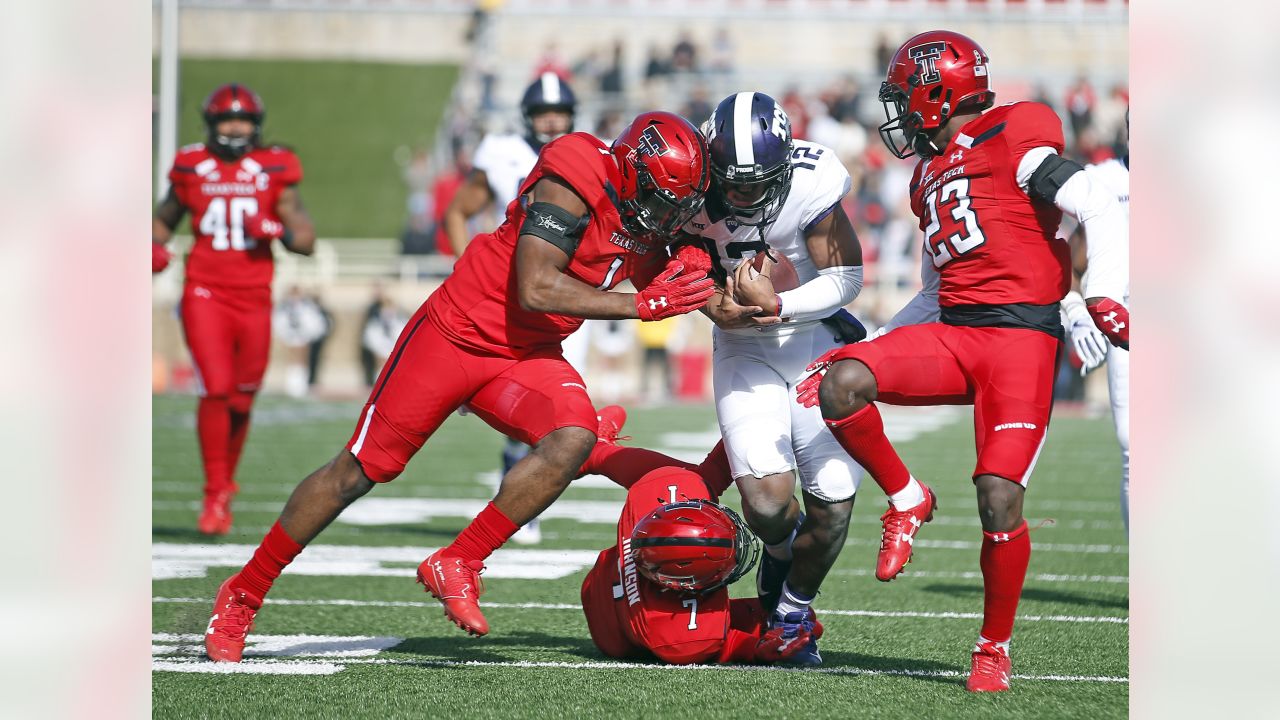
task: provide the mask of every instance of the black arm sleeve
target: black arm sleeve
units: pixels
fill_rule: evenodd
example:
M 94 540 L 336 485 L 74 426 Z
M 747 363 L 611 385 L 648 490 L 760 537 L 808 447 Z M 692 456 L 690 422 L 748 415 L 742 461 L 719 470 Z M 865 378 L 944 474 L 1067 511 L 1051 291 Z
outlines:
M 1080 164 L 1056 154 L 1050 154 L 1044 159 L 1032 175 L 1028 184 L 1028 195 L 1034 199 L 1039 199 L 1049 203 L 1054 203 L 1057 193 L 1066 182 L 1076 173 L 1084 169 Z
M 544 239 L 562 250 L 570 257 L 574 255 L 590 219 L 589 215 L 577 216 L 554 204 L 542 202 L 534 202 L 528 206 L 525 219 L 520 229 L 520 235 L 533 235 Z

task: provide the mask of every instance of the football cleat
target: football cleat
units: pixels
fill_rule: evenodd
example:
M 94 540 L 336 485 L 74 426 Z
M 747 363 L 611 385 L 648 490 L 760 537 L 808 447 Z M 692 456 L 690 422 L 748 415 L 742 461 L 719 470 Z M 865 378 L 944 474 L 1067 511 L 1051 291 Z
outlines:
M 511 541 L 521 545 L 535 545 L 541 542 L 542 538 L 540 527 L 540 522 L 538 518 L 534 518 L 516 531 L 511 537 Z
M 197 527 L 199 532 L 206 535 L 226 535 L 232 527 L 233 519 L 231 508 L 231 502 L 234 492 L 228 490 L 206 495 L 204 501 L 203 508 L 198 520 Z
M 780 632 L 780 636 L 783 641 L 807 635 L 808 639 L 800 649 L 789 648 L 780 653 L 782 662 L 798 665 L 817 666 L 823 662 L 818 649 L 817 642 L 823 634 L 822 626 L 817 622 L 813 609 L 809 608 L 806 613 L 793 612 L 781 617 L 775 613 L 771 615 L 765 638 Z
M 926 498 L 920 504 L 905 511 L 896 511 L 891 502 L 888 509 L 881 517 L 883 532 L 876 570 L 876 579 L 886 582 L 893 579 L 902 572 L 905 565 L 912 559 L 914 537 L 922 525 L 930 521 L 937 506 L 936 496 L 928 487 L 921 484 Z
M 438 550 L 426 559 L 418 568 L 417 579 L 431 595 L 442 602 L 446 617 L 471 635 L 482 636 L 488 633 L 488 624 L 479 607 L 478 600 L 484 589 L 480 575 L 485 566 L 479 561 L 466 561 L 461 558 L 441 555 L 444 550 Z
M 231 582 L 238 576 L 233 575 L 220 586 L 216 597 L 212 615 L 208 624 L 205 637 L 206 656 L 214 662 L 241 662 L 247 634 L 253 628 L 253 620 L 262 603 L 262 599 L 254 596 L 244 589 L 230 587 Z
M 623 407 L 616 405 L 611 405 L 600 408 L 597 412 L 598 427 L 597 432 L 597 441 L 615 445 L 619 440 L 631 440 L 630 436 L 621 436 L 621 431 L 627 420 L 627 413 Z
M 1011 663 L 1008 653 L 994 642 L 988 642 L 977 645 L 972 655 L 971 672 L 966 684 L 966 689 L 971 692 L 1001 692 L 1009 690 L 1010 685 Z

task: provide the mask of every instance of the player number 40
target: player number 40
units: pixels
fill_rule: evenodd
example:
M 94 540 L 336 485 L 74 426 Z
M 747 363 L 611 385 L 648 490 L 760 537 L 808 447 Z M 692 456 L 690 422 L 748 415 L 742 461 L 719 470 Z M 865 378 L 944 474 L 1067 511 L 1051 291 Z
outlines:
M 969 252 L 985 243 L 985 236 L 979 224 L 968 194 L 970 185 L 969 178 L 961 177 L 947 183 L 926 198 L 930 221 L 925 230 L 925 248 L 930 254 L 935 267 L 940 268 L 959 256 Z M 960 226 L 950 235 L 940 234 L 943 224 L 939 212 L 939 205 L 945 206 L 954 200 L 954 204 L 949 209 L 950 219 Z
M 244 218 L 256 215 L 258 211 L 258 200 L 253 197 L 233 197 L 229 199 L 222 197 L 214 197 L 202 216 L 199 227 L 201 233 L 212 237 L 212 249 L 217 251 L 234 250 L 242 251 L 256 247 L 257 243 L 253 238 L 246 238 L 244 231 Z

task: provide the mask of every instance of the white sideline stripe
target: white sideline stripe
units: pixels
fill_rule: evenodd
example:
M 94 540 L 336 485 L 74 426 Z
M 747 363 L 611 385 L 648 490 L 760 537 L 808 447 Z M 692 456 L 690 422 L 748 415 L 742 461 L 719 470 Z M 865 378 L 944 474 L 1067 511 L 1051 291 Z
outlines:
M 1041 573 L 1027 576 L 1028 581 L 1059 583 L 1099 583 L 1128 584 L 1129 576 L 1107 575 L 1074 575 Z M 980 571 L 939 571 L 913 570 L 908 566 L 899 580 L 904 578 L 955 579 L 983 579 Z M 873 570 L 862 568 L 855 569 L 833 569 L 827 574 L 859 577 L 873 575 Z
M 297 634 L 285 635 L 270 635 L 250 634 L 245 649 L 245 656 L 300 656 L 333 658 L 372 657 L 403 642 L 405 638 L 392 636 L 344 636 Z M 199 634 L 152 633 L 153 654 L 204 654 L 204 636 Z M 155 643 L 170 643 L 166 647 Z
M 165 660 L 153 659 L 152 672 L 206 673 L 211 674 L 251 674 L 274 675 L 333 675 L 345 669 L 346 665 L 324 662 L 259 662 L 249 661 L 238 663 L 213 662 L 209 661 L 195 662 L 188 660 Z
M 294 599 L 267 599 L 265 604 L 287 606 L 397 607 L 420 608 L 432 608 L 440 606 L 437 601 L 372 601 L 337 599 L 300 600 Z M 844 610 L 821 608 L 820 615 L 885 618 L 952 619 L 981 619 L 983 614 L 967 612 L 883 611 L 875 610 Z M 1018 621 L 1083 623 L 1128 624 L 1128 617 L 1112 616 L 1021 615 L 1017 617 Z M 480 604 L 484 608 L 556 610 L 582 610 L 581 605 L 561 603 L 487 603 Z M 152 601 L 158 603 L 209 603 L 209 598 L 179 598 L 153 597 Z
M 869 669 L 850 667 L 797 668 L 776 666 L 744 665 L 673 665 L 642 663 L 610 662 L 491 661 L 418 660 L 385 658 L 344 660 L 345 664 L 399 665 L 438 668 L 469 667 L 545 668 L 587 670 L 599 669 L 610 670 L 719 671 L 740 671 L 786 673 L 809 673 L 860 676 L 889 676 L 955 678 L 967 677 L 967 673 L 953 670 Z M 1038 675 L 1012 675 L 1012 679 L 1028 681 L 1118 683 L 1129 684 L 1129 677 L 1105 676 Z M 192 669 L 177 670 L 188 672 L 236 672 L 218 667 L 229 663 L 213 663 L 199 658 L 184 662 L 173 660 L 162 663 L 153 660 L 153 670 L 173 671 L 175 665 L 189 665 Z M 306 666 L 313 663 L 294 661 L 257 661 L 251 667 L 278 665 Z

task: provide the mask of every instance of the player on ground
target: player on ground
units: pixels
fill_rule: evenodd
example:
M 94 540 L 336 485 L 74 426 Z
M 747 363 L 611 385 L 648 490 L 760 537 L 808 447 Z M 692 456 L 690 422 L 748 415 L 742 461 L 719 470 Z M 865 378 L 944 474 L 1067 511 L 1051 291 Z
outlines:
M 911 182 L 911 202 L 924 233 L 923 290 L 887 324 L 886 334 L 829 352 L 812 365 L 814 374 L 800 384 L 800 402 L 820 405 L 832 433 L 890 497 L 876 577 L 888 581 L 897 575 L 910 557 L 913 537 L 937 506 L 932 492 L 912 477 L 885 436 L 875 400 L 903 405 L 974 404 L 977 464 L 973 474 L 983 532 L 984 619 L 967 684 L 969 691 L 1007 691 L 1010 671 L 1008 646 L 1031 549 L 1022 509 L 1024 491 L 1045 436 L 1061 332 L 1058 304 L 1069 287 L 1068 245 L 1055 236 L 1063 211 L 1083 222 L 1090 237 L 1090 260 L 1121 251 L 1128 241 L 1124 214 L 1110 193 L 1091 181 L 1078 164 L 1064 158 L 1061 122 L 1049 107 L 1027 101 L 991 109 L 994 98 L 988 87 L 988 56 L 973 40 L 954 32 L 932 31 L 913 37 L 895 53 L 879 93 L 889 119 L 881 128 L 882 137 L 896 157 L 921 156 Z M 1123 296 L 1124 278 L 1104 271 L 1089 280 L 1086 304 L 1098 323 Z
M 1122 467 L 1121 498 L 1122 517 L 1127 533 L 1129 526 L 1129 351 L 1123 347 L 1110 344 L 1091 318 L 1079 289 L 1079 281 L 1088 271 L 1087 242 L 1084 226 L 1080 224 L 1070 238 L 1075 275 L 1072 290 L 1061 303 L 1073 344 L 1083 363 L 1082 374 L 1087 373 L 1106 361 L 1109 395 L 1117 437 L 1121 450 Z M 1086 165 L 1085 170 L 1094 182 L 1113 192 L 1124 211 L 1127 222 L 1129 197 L 1129 159 L 1127 154 L 1123 159 L 1110 159 L 1101 163 Z M 1129 307 L 1128 268 L 1122 270 L 1125 280 L 1123 306 Z M 1112 260 L 1121 262 L 1128 258 L 1118 254 Z
M 654 112 L 639 115 L 610 148 L 586 133 L 572 133 L 548 145 L 521 189 L 522 201 L 508 206 L 506 222 L 493 233 L 478 236 L 443 285 L 421 306 L 400 337 L 373 390 L 347 446 L 334 459 L 302 481 L 249 563 L 220 587 L 206 638 L 206 651 L 213 660 L 238 661 L 254 614 L 281 570 L 347 506 L 379 483 L 394 480 L 447 416 L 463 404 L 497 430 L 535 446 L 533 451 L 506 474 L 495 498 L 451 544 L 433 553 L 418 568 L 418 580 L 444 604 L 446 616 L 472 635 L 485 635 L 489 627 L 477 603 L 484 560 L 559 496 L 596 443 L 597 417 L 579 375 L 560 355 L 560 341 L 588 318 L 657 320 L 697 309 L 712 295 L 712 280 L 682 272 L 681 263 L 669 259 L 665 243 L 700 207 L 709 184 L 704 137 L 686 121 L 670 113 Z M 639 293 L 610 292 L 624 278 L 631 278 Z
M 515 199 L 524 180 L 533 168 L 543 145 L 572 131 L 577 100 L 570 86 L 554 73 L 546 71 L 526 89 L 520 101 L 525 134 L 492 134 L 484 137 L 474 153 L 471 173 L 455 195 L 444 215 L 445 228 L 456 257 L 461 257 L 471 237 L 467 228 L 469 220 L 493 204 L 504 209 Z M 565 359 L 581 374 L 585 373 L 588 344 L 587 331 L 581 330 L 568 336 L 562 345 Z M 507 437 L 502 456 L 503 475 L 530 451 L 530 446 Z M 533 518 L 512 537 L 512 541 L 522 544 L 537 544 L 541 538 L 538 518 Z
M 733 474 L 742 496 L 744 517 L 767 548 L 757 580 L 761 599 L 774 625 L 808 607 L 842 548 L 861 470 L 825 428 L 819 409 L 795 404 L 794 385 L 805 377 L 807 364 L 844 341 L 824 322 L 856 297 L 862 285 L 861 247 L 840 201 L 852 186 L 849 174 L 831 150 L 817 144 L 792 138 L 789 121 L 781 105 L 763 92 L 741 92 L 723 99 L 704 128 L 709 142 L 713 183 L 703 210 L 686 227 L 686 232 L 699 235 L 726 287 L 704 310 L 714 322 L 713 380 L 718 417 Z M 775 288 L 769 275 L 756 275 L 749 261 L 760 253 L 777 254 L 784 265 L 794 269 L 795 283 Z M 796 530 L 802 514 L 794 498 L 797 474 L 800 478 L 806 519 Z M 739 304 L 760 309 L 761 315 L 743 320 L 735 314 Z M 814 642 L 799 660 L 813 664 L 822 662 Z
M 270 344 L 272 240 L 280 240 L 287 250 L 310 256 L 316 239 L 312 221 L 303 206 L 297 186 L 303 176 L 299 159 L 289 148 L 260 143 L 265 107 L 258 96 L 242 84 L 231 83 L 218 88 L 204 101 L 203 114 L 208 133 L 207 142 L 180 148 L 169 174 L 171 188 L 153 217 L 153 273 L 165 269 L 171 256 L 166 246 L 185 213 L 191 212 L 194 244 L 186 262 L 186 276 L 180 307 L 181 321 L 199 380 L 200 396 L 197 412 L 197 429 L 205 476 L 203 509 L 197 524 L 201 534 L 225 535 L 232 526 L 231 500 L 238 489 L 233 477 L 248 433 L 251 407 L 267 365 Z

